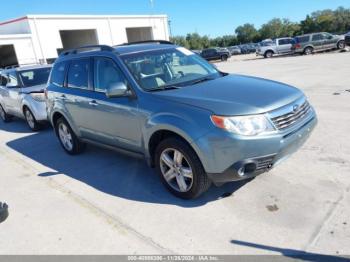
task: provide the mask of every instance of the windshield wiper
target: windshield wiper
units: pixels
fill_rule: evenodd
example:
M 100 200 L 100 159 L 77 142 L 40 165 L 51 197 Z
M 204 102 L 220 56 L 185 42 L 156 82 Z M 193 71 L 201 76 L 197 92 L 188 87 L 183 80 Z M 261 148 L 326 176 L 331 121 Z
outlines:
M 148 91 L 153 91 L 151 92 L 157 91 L 161 91 L 174 89 L 178 89 L 181 87 L 177 85 L 162 85 L 164 86 L 160 86 L 156 88 L 152 88 L 147 90 Z
M 191 83 L 191 85 L 193 85 L 204 82 L 216 79 L 217 78 L 213 77 L 215 78 L 211 77 L 208 76 L 206 77 L 196 80 Z

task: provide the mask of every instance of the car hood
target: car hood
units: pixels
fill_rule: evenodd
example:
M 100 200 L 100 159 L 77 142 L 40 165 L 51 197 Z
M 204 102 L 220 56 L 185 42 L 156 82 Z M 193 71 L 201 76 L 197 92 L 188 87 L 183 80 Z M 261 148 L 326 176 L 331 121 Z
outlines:
M 24 93 L 39 92 L 44 92 L 45 88 L 46 88 L 46 84 L 41 84 L 43 85 L 39 85 L 28 87 L 26 87 L 22 89 Z
M 292 102 L 303 96 L 303 93 L 297 88 L 281 83 L 260 78 L 237 75 L 229 75 L 224 77 L 177 89 L 154 93 L 155 95 L 168 100 L 201 108 L 208 110 L 215 114 L 222 115 L 243 115 L 264 113 L 283 106 Z

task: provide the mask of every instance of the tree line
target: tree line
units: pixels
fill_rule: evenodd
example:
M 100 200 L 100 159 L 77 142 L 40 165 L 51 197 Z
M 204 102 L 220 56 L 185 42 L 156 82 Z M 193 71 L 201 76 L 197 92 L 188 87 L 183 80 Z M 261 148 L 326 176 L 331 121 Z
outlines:
M 177 36 L 171 37 L 171 41 L 179 45 L 192 49 L 201 49 L 211 47 L 224 47 L 237 45 L 247 43 L 259 42 L 265 39 L 270 39 L 289 36 L 291 37 L 303 34 L 317 32 L 328 32 L 341 34 L 350 31 L 350 8 L 339 7 L 335 10 L 328 9 L 314 12 L 306 17 L 305 19 L 299 22 L 293 22 L 288 19 L 273 18 L 273 19 L 262 25 L 260 29 L 256 29 L 254 25 L 249 23 L 239 26 L 234 30 L 235 34 L 211 38 L 207 35 L 202 36 L 197 33 L 190 33 L 185 36 Z

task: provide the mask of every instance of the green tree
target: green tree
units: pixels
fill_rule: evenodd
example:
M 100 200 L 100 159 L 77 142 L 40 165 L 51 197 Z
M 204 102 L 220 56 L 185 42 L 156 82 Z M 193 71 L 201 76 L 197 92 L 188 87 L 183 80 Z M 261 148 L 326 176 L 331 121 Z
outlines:
M 316 22 L 311 16 L 307 15 L 305 19 L 300 22 L 300 33 L 303 34 L 317 32 L 318 30 L 318 26 Z
M 170 38 L 170 41 L 180 46 L 182 46 L 188 48 L 189 48 L 189 45 L 185 37 L 183 36 L 174 36 Z
M 286 19 L 274 18 L 267 23 L 262 25 L 261 29 L 259 31 L 260 35 L 262 39 L 273 38 L 292 36 L 296 35 L 300 30 L 300 25 L 297 23 L 292 22 L 288 19 Z
M 253 42 L 260 38 L 259 35 L 258 31 L 255 28 L 253 24 L 252 24 L 247 23 L 242 26 L 237 27 L 235 31 L 235 34 L 236 32 L 238 42 L 243 43 Z

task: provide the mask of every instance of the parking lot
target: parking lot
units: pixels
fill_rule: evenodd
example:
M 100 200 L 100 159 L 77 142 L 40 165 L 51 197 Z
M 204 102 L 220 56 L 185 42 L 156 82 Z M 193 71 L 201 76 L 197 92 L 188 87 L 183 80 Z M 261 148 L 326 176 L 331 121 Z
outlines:
M 197 200 L 187 201 L 181 200 L 168 193 L 152 169 L 148 168 L 145 162 L 89 145 L 84 154 L 72 157 L 63 151 L 50 127 L 38 133 L 30 132 L 25 122 L 18 120 L 8 124 L 0 123 L 0 201 L 8 202 L 10 215 L 6 221 L 0 225 L 0 254 L 128 254 L 132 253 L 145 254 L 283 254 L 287 256 L 293 254 L 328 254 L 333 255 L 350 254 L 350 142 L 349 138 L 350 124 L 350 52 L 266 59 L 238 59 L 234 57 L 226 63 L 217 63 L 218 68 L 226 72 L 250 75 L 267 78 L 297 86 L 305 92 L 318 114 L 319 123 L 311 137 L 300 151 L 268 173 L 247 182 L 230 183 L 218 188 L 213 186 L 207 193 Z

